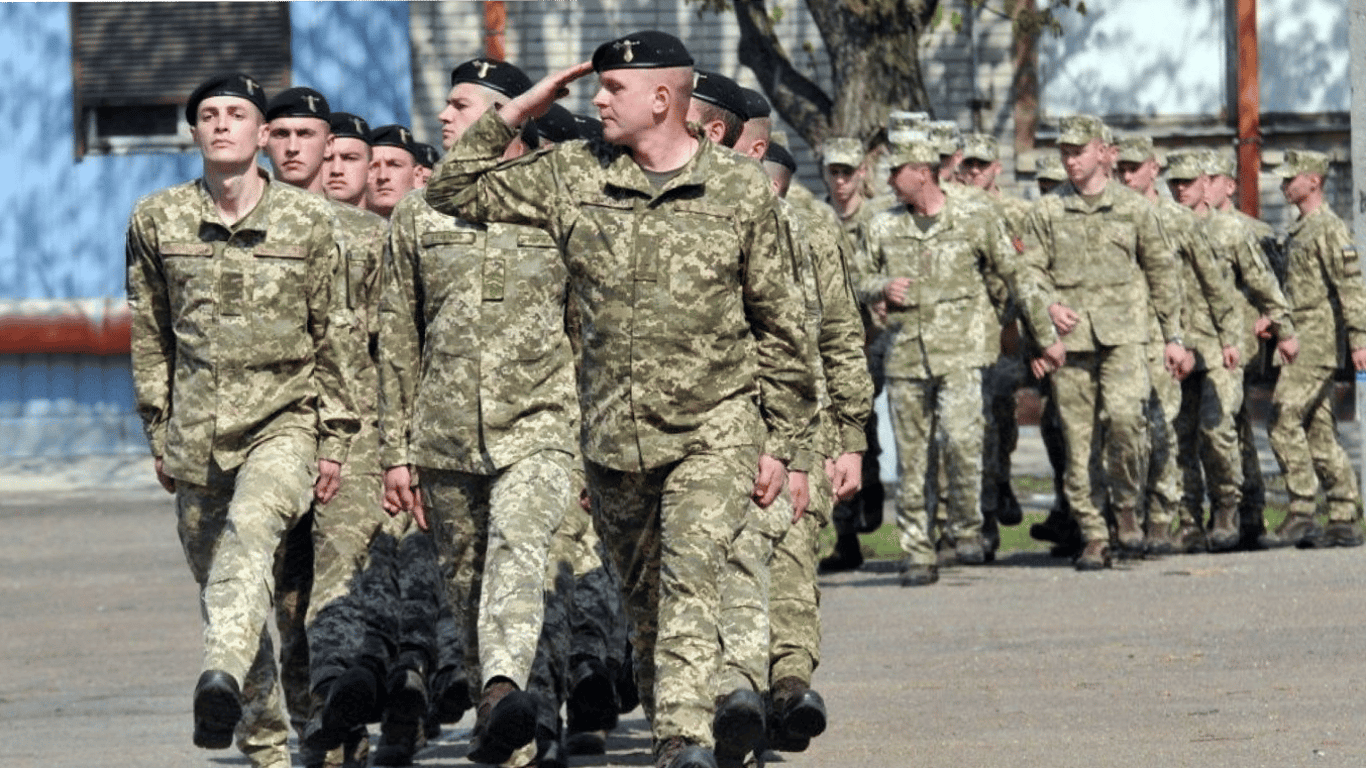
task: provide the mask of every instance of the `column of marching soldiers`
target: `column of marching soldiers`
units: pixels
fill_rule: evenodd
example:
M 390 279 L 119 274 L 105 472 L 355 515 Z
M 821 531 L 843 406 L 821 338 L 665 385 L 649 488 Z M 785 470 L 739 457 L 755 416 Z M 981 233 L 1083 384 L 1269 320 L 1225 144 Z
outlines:
M 1119 139 L 1094 116 L 1063 118 L 1055 156 L 1041 158 L 1035 203 L 1002 194 L 996 140 L 916 113 L 895 113 L 875 141 L 833 137 L 819 148 L 828 201 L 791 182 L 798 165 L 773 134 L 764 96 L 700 69 L 676 37 L 646 30 L 601 45 L 591 60 L 533 83 L 512 64 L 480 57 L 456 66 L 440 117 L 445 158 L 397 124 L 375 128 L 304 86 L 271 97 L 247 74 L 218 75 L 191 93 L 185 113 L 204 159 L 204 176 L 139 201 L 127 243 L 135 387 L 160 482 L 175 495 L 178 531 L 202 600 L 205 669 L 194 691 L 194 743 L 213 750 L 237 745 L 255 766 L 289 766 L 291 728 L 304 766 L 409 765 L 445 725 L 477 711 L 466 757 L 485 764 L 565 766 L 570 755 L 602 754 L 620 715 L 643 705 L 658 766 L 739 766 L 772 750 L 799 752 L 826 729 L 826 705 L 809 684 L 819 656 L 818 531 L 833 519 L 837 542 L 821 571 L 859 568 L 858 534 L 879 526 L 883 507 L 872 397 L 885 386 L 896 444 L 902 586 L 934 584 L 940 564 L 993 561 L 1001 526 L 1023 521 L 1010 484 L 1017 388 L 1031 382 L 1045 395 L 1041 429 L 1055 471 L 1058 505 L 1031 531 L 1085 571 L 1108 567 L 1113 556 L 1362 544 L 1355 478 L 1334 432 L 1332 390 L 1344 335 L 1353 365 L 1366 369 L 1366 296 L 1345 225 L 1322 203 L 1327 157 L 1291 149 L 1279 171 L 1287 199 L 1302 212 L 1285 242 L 1231 206 L 1233 161 L 1217 150 L 1167 152 L 1168 198 L 1157 187 L 1162 158 L 1146 136 Z M 1242 384 L 1260 355 L 1280 365 L 1269 436 L 1286 478 L 1290 515 L 1272 532 Z M 574 80 L 595 71 L 598 121 L 554 104 Z M 273 612 L 281 647 L 264 631 Z M 263 148 L 275 174 L 256 165 Z

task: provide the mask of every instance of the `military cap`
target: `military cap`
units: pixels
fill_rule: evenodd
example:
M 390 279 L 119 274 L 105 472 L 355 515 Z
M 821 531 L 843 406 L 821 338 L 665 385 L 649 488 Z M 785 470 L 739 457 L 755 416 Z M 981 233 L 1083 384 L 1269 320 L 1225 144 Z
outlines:
M 1142 163 L 1151 158 L 1156 160 L 1156 153 L 1152 137 L 1145 135 L 1136 135 L 1123 138 L 1118 141 L 1118 161 L 1125 162 Z
M 891 142 L 887 156 L 888 167 L 893 170 L 903 165 L 914 163 L 919 164 L 939 165 L 942 149 L 942 145 L 930 135 L 922 132 L 905 137 L 900 141 Z
M 1207 173 L 1203 150 L 1191 149 L 1179 150 L 1168 153 L 1166 175 L 1169 180 L 1188 180 L 1197 178 Z
M 784 147 L 780 144 L 774 143 L 769 143 L 762 159 L 766 162 L 773 162 L 781 165 L 793 173 L 797 171 L 797 164 L 795 159 L 791 153 Z
M 734 80 L 718 73 L 701 70 L 695 70 L 692 97 L 721 108 L 739 117 L 742 122 L 751 118 L 745 106 L 745 97 L 742 89 Z
M 886 127 L 889 142 L 908 139 L 913 132 L 923 132 L 929 121 L 929 113 L 894 110 L 889 113 Z
M 603 125 L 601 121 L 597 119 L 580 115 L 573 115 L 576 124 L 579 137 L 588 140 L 602 139 L 603 134 Z
M 326 98 L 319 92 L 309 87 L 292 87 L 281 92 L 270 100 L 265 114 L 268 121 L 281 117 L 311 117 L 330 122 L 330 108 Z
M 1036 158 L 1036 165 L 1035 176 L 1037 180 L 1065 181 L 1067 177 L 1061 162 L 1060 156 L 1056 153 L 1043 153 Z
M 230 96 L 244 99 L 254 104 L 264 116 L 267 110 L 267 96 L 265 90 L 254 78 L 242 73 L 227 73 L 217 75 L 208 79 L 193 90 L 188 99 L 185 111 L 187 122 L 192 125 L 196 124 L 197 109 L 201 102 L 208 98 L 220 96 Z
M 367 122 L 358 116 L 347 112 L 330 112 L 329 123 L 332 135 L 338 138 L 349 138 L 360 139 L 368 144 L 370 140 L 370 128 Z
M 838 165 L 845 165 L 858 168 L 864 160 L 864 148 L 862 143 L 859 139 L 850 137 L 829 138 L 821 144 L 818 151 L 823 166 Z
M 961 147 L 961 135 L 958 125 L 953 121 L 933 121 L 928 124 L 929 139 L 937 146 L 940 155 L 950 155 L 958 151 Z
M 1086 145 L 1093 139 L 1100 139 L 1107 142 L 1112 141 L 1112 135 L 1108 127 L 1097 117 L 1090 115 L 1074 115 L 1060 118 L 1058 144 Z
M 1329 158 L 1325 153 L 1316 151 L 1296 149 L 1285 149 L 1283 162 L 1276 170 L 1276 174 L 1283 178 L 1291 178 L 1306 173 L 1327 176 L 1329 168 Z
M 543 140 L 556 143 L 566 142 L 580 138 L 578 125 L 574 115 L 560 104 L 552 104 L 546 114 L 534 119 L 538 136 Z
M 1231 153 L 1211 148 L 1206 151 L 1206 161 L 1207 173 L 1212 176 L 1223 176 L 1234 177 L 1236 173 L 1236 166 Z
M 765 96 L 757 90 L 743 87 L 741 89 L 744 99 L 744 107 L 749 119 L 766 118 L 771 116 L 771 105 Z
M 515 65 L 495 59 L 487 58 L 475 58 L 461 64 L 452 70 L 450 80 L 451 86 L 467 82 L 486 87 L 510 98 L 515 98 L 530 89 L 533 83 L 527 75 Z
M 418 164 L 430 169 L 434 169 L 435 164 L 440 160 L 440 153 L 434 146 L 424 143 L 414 143 L 412 146 L 413 153 Z
M 993 162 L 999 160 L 999 146 L 996 138 L 988 134 L 978 133 L 972 133 L 963 138 L 963 159 L 974 159 L 987 162 Z
M 407 150 L 417 159 L 417 152 L 414 147 L 414 141 L 411 131 L 405 126 L 393 124 L 378 127 L 371 131 L 369 143 L 374 147 L 383 146 L 390 146 L 397 147 Z
M 646 69 L 694 66 L 693 58 L 679 39 L 664 32 L 645 29 L 602 44 L 596 49 L 592 57 L 592 66 L 596 73 L 618 69 Z

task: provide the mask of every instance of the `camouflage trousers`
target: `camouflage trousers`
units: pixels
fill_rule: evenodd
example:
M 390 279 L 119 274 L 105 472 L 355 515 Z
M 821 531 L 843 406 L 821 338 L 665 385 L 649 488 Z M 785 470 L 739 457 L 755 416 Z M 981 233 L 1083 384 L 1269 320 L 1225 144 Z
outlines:
M 898 458 L 898 491 L 896 507 L 901 546 L 913 564 L 933 565 L 937 561 L 935 545 L 931 535 L 932 511 L 927 502 L 939 484 L 938 464 L 943 463 L 948 485 L 944 535 L 951 541 L 980 536 L 983 521 L 980 506 L 984 424 L 981 368 L 970 368 L 927 379 L 888 378 L 888 402 Z
M 1180 464 L 1184 471 L 1181 524 L 1198 524 L 1203 520 L 1202 510 L 1207 492 L 1211 502 L 1211 510 L 1223 506 L 1238 508 L 1242 498 L 1243 470 L 1236 418 L 1243 405 L 1243 372 L 1241 368 L 1230 371 L 1220 366 L 1204 371 L 1193 371 L 1181 385 L 1183 392 L 1182 408 L 1177 424 Z
M 770 567 L 771 581 L 769 600 L 770 643 L 769 648 L 770 681 L 776 681 L 786 677 L 795 677 L 809 684 L 812 674 L 820 659 L 821 627 L 819 609 L 820 592 L 816 577 L 820 546 L 819 531 L 825 526 L 833 500 L 830 478 L 822 468 L 810 473 L 811 503 L 807 513 L 795 524 L 788 526 L 785 535 L 778 541 Z
M 288 531 L 309 508 L 316 471 L 316 440 L 312 434 L 301 432 L 272 436 L 253 448 L 242 465 L 228 472 L 212 465 L 206 486 L 177 481 L 176 504 L 179 537 L 191 571 L 200 588 L 200 604 L 204 627 L 204 670 L 222 670 L 241 684 L 243 715 L 237 734 L 237 745 L 255 766 L 289 766 L 288 724 L 283 711 L 281 689 L 270 636 L 266 630 L 274 589 L 274 561 Z
M 1064 481 L 1066 497 L 1085 541 L 1109 541 L 1108 527 L 1102 513 L 1109 488 L 1109 503 L 1117 510 L 1137 508 L 1148 448 L 1148 423 L 1142 408 L 1151 391 L 1145 344 L 1132 344 L 1101 348 L 1092 352 L 1068 352 L 1065 365 L 1053 373 L 1052 392 L 1056 401 L 1067 448 L 1067 464 Z
M 853 497 L 837 505 L 832 513 L 833 521 L 837 536 L 852 536 L 860 532 L 858 522 L 873 523 L 868 532 L 881 524 L 885 494 L 881 477 L 881 449 L 878 411 L 873 407 L 864 426 L 864 431 L 867 448 L 863 455 L 861 490 Z M 868 368 L 874 389 L 873 401 L 880 395 L 885 385 L 885 362 L 890 335 L 881 331 L 867 348 Z
M 715 683 L 721 655 L 717 615 L 719 579 L 731 545 L 752 504 L 751 496 L 758 458 L 757 446 L 739 446 L 690 455 L 679 461 L 642 472 L 622 472 L 588 462 L 587 475 L 596 527 L 622 580 L 622 592 L 630 622 L 637 687 L 657 745 L 674 736 L 700 745 L 711 746 Z
M 723 652 L 722 666 L 716 682 L 716 695 L 724 695 L 741 688 L 764 692 L 768 690 L 770 627 L 769 603 L 771 583 L 770 568 L 776 544 L 792 526 L 793 506 L 786 488 L 767 508 L 752 503 L 742 526 L 731 545 L 720 579 L 718 620 Z
M 1145 478 L 1145 493 L 1139 496 L 1140 517 L 1140 521 L 1146 518 L 1148 529 L 1170 528 L 1181 501 L 1183 470 L 1178 462 L 1179 450 L 1178 420 L 1183 402 L 1182 386 L 1165 368 L 1164 343 L 1155 343 L 1148 346 L 1148 369 L 1151 388 L 1143 409 L 1147 422 L 1148 449 L 1146 453 L 1146 471 L 1139 475 Z
M 1243 480 L 1241 491 L 1242 504 L 1241 517 L 1245 520 L 1245 524 L 1255 529 L 1264 529 L 1264 511 L 1266 500 L 1266 488 L 1251 417 L 1247 402 L 1247 382 L 1245 378 L 1243 403 L 1234 418 L 1238 437 Z
M 479 670 L 477 691 L 494 678 L 503 677 L 525 690 L 544 620 L 544 586 L 551 538 L 570 504 L 576 503 L 577 489 L 573 474 L 574 457 L 561 451 L 542 450 L 487 476 L 423 467 L 419 471 L 430 525 L 448 573 L 446 594 L 458 627 L 462 629 L 466 670 Z
M 1334 369 L 1291 364 L 1281 368 L 1272 401 L 1272 412 L 1268 433 L 1269 441 L 1285 478 L 1289 499 L 1289 511 L 1293 514 L 1313 514 L 1316 510 L 1315 499 L 1321 483 L 1327 500 L 1329 520 L 1351 521 L 1356 519 L 1359 500 L 1355 474 L 1345 450 L 1338 441 L 1333 410 Z
M 1020 357 L 1002 355 L 994 364 L 983 371 L 983 391 L 987 406 L 985 412 L 987 420 L 984 438 L 981 503 L 984 510 L 998 510 L 1003 502 L 999 489 L 1010 484 L 1012 475 L 1012 455 L 1018 445 L 1017 391 L 1025 379 L 1024 364 Z

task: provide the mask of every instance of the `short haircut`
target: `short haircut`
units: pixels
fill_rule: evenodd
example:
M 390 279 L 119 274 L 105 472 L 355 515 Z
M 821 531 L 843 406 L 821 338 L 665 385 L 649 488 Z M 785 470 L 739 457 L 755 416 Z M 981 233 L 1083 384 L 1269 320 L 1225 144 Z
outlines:
M 698 100 L 699 115 L 704 124 L 719 120 L 725 128 L 720 144 L 729 148 L 733 148 L 738 140 L 744 127 L 744 123 L 740 116 L 728 110 L 713 104 Z

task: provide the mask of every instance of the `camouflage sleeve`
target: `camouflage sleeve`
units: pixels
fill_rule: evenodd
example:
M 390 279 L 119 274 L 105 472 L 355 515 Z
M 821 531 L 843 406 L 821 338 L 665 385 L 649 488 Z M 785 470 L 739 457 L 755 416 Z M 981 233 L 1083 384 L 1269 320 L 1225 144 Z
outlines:
M 1366 348 L 1366 284 L 1363 280 L 1359 257 L 1344 223 L 1335 217 L 1322 236 L 1320 253 L 1340 304 L 1349 349 L 1354 350 Z
M 827 381 L 827 387 L 839 432 L 839 453 L 863 452 L 867 450 L 864 427 L 872 408 L 873 387 L 863 349 L 864 330 L 847 271 L 847 260 L 853 249 L 850 239 L 840 228 L 834 227 L 836 249 L 816 249 L 814 261 L 823 310 L 819 347 L 822 364 Z
M 491 109 L 471 126 L 445 156 L 428 183 L 425 194 L 427 202 L 438 211 L 470 221 L 518 224 L 542 228 L 558 239 L 557 233 L 552 228 L 557 213 L 561 208 L 557 195 L 558 184 L 548 151 L 535 152 L 504 163 L 500 158 L 507 145 L 518 133 Z
M 1151 304 L 1165 341 L 1183 335 L 1180 312 L 1183 298 L 1178 264 L 1171 242 L 1160 223 L 1156 211 L 1149 207 L 1137 212 L 1135 224 L 1138 232 L 1138 261 L 1148 284 Z
M 1206 301 L 1222 347 L 1238 346 L 1243 329 L 1238 327 L 1240 315 L 1234 302 L 1236 289 L 1228 271 L 1219 267 L 1218 259 L 1204 231 L 1192 231 L 1184 247 L 1188 249 L 1190 261 L 1198 282 L 1201 293 Z
M 867 226 L 860 228 L 860 236 L 854 240 L 850 268 L 851 284 L 856 300 L 864 304 L 873 304 L 884 299 L 886 286 L 892 281 L 885 273 L 885 263 L 878 246 L 878 233 L 881 229 L 876 219 Z
M 1014 246 L 1016 254 L 1007 277 L 1029 335 L 1040 348 L 1046 348 L 1060 340 L 1047 309 L 1060 300 L 1049 271 L 1050 251 L 1053 245 L 1046 209 L 1038 204 L 1029 214 L 1023 234 Z
M 804 355 L 808 342 L 804 327 L 805 298 L 798 283 L 796 257 L 788 240 L 781 235 L 776 196 L 743 228 L 742 250 L 745 258 L 743 298 L 756 345 L 761 409 L 767 429 L 767 437 L 761 451 L 787 462 L 793 458 L 798 447 L 809 442 L 815 421 L 816 387 L 814 375 L 807 365 Z
M 1004 226 L 1003 219 L 992 219 L 984 218 L 979 221 L 982 225 L 982 238 L 979 247 L 982 251 L 981 260 L 983 266 L 982 273 L 988 295 L 997 314 L 998 321 L 1004 321 L 1011 304 L 1011 297 L 1014 292 L 1010 286 L 1014 281 L 1013 271 L 1018 268 L 1010 263 L 1009 254 L 1014 251 Z
M 131 359 L 137 412 L 141 419 L 153 456 L 160 457 L 165 453 L 166 425 L 170 415 L 175 348 L 165 277 L 149 223 L 135 211 L 129 225 L 126 241 L 127 284 L 126 289 L 131 316 Z
M 409 451 L 409 431 L 425 336 L 418 265 L 420 245 L 411 207 L 401 202 L 394 212 L 387 244 L 384 250 L 379 302 L 379 392 L 378 415 L 381 466 L 386 469 L 413 463 Z
M 1261 250 L 1261 244 L 1249 233 L 1237 242 L 1232 249 L 1231 257 L 1243 289 L 1259 312 L 1269 318 L 1275 327 L 1277 336 L 1283 340 L 1296 336 L 1288 303 L 1275 276 Z
M 344 463 L 352 440 L 360 428 L 360 420 L 347 374 L 356 364 L 356 336 L 347 320 L 350 316 L 346 294 L 338 292 L 339 272 L 344 272 L 341 255 L 329 220 L 316 220 L 310 242 L 311 282 L 308 299 L 309 333 L 313 340 L 315 363 L 313 377 L 318 396 L 318 458 Z M 334 325 L 339 321 L 343 323 L 342 328 Z

